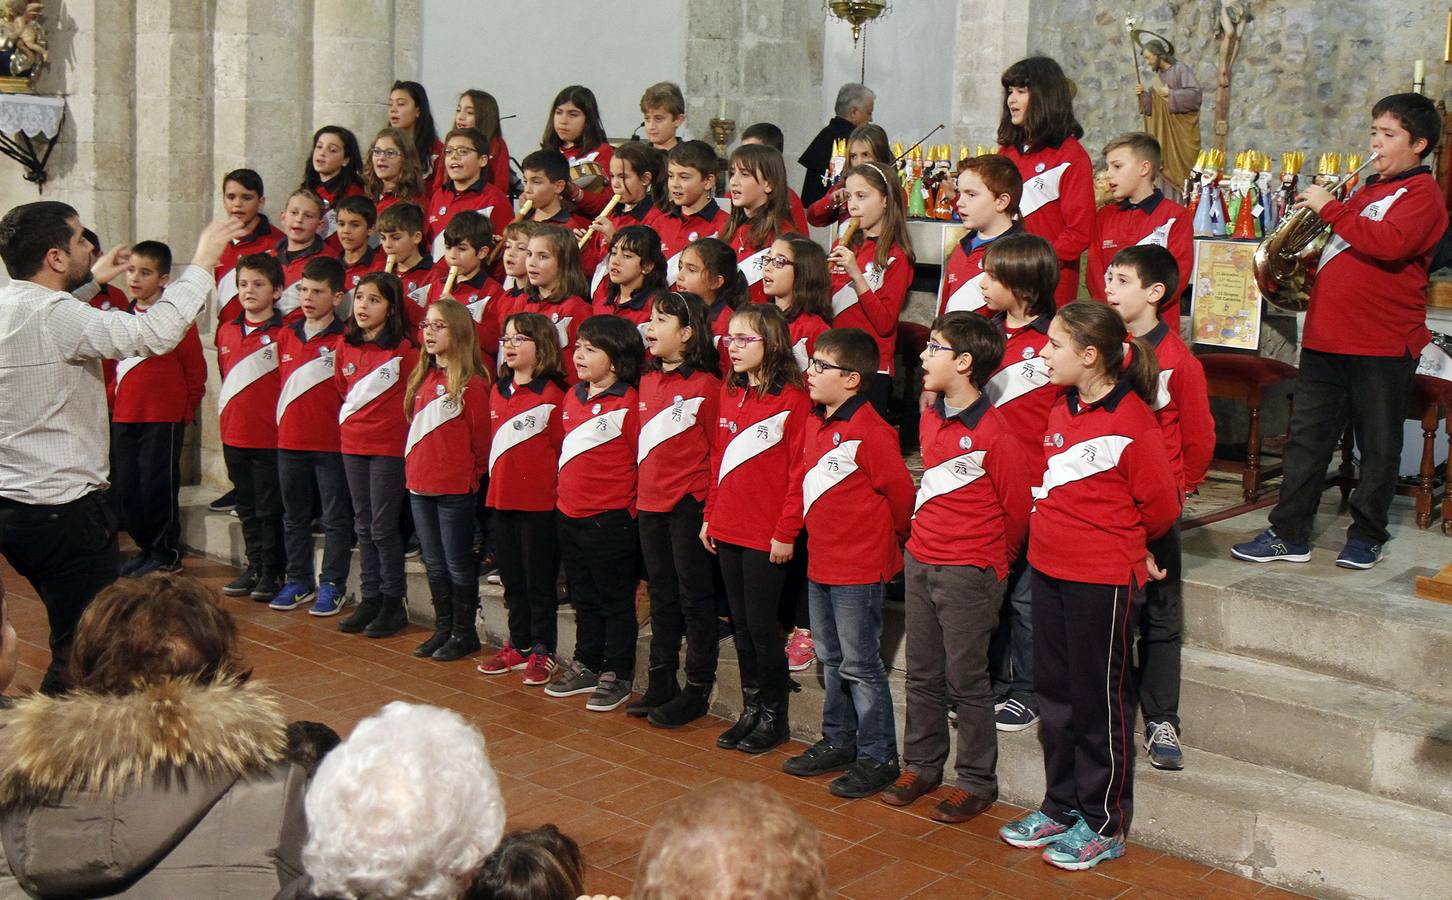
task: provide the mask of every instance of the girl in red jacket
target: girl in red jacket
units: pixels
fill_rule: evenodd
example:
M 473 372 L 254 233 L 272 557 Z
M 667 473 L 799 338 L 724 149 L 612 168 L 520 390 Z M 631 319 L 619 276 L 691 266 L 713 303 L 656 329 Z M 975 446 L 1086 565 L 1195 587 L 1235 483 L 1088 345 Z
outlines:
M 560 414 L 564 434 L 558 464 L 557 505 L 560 554 L 576 616 L 576 652 L 569 668 L 544 691 L 553 698 L 589 693 L 586 710 L 613 711 L 630 698 L 638 633 L 635 609 L 638 530 L 635 519 L 639 399 L 635 388 L 642 368 L 643 350 L 638 330 L 616 316 L 593 316 L 582 325 L 573 361 L 580 381 L 565 394 Z
M 630 225 L 617 232 L 611 241 L 606 263 L 608 275 L 602 290 L 597 291 L 593 310 L 595 314 L 620 316 L 633 324 L 644 338 L 645 325 L 649 321 L 652 300 L 667 288 L 666 263 L 658 234 L 648 225 Z
M 487 180 L 507 196 L 512 196 L 508 148 L 502 135 L 498 103 L 490 93 L 477 89 L 470 89 L 462 92 L 457 101 L 454 125 L 455 129 L 474 128 L 484 135 L 489 147 L 489 163 L 485 171 Z
M 373 273 L 364 277 L 354 291 L 353 313 L 337 352 L 334 377 L 344 399 L 339 414 L 341 452 L 353 505 L 360 558 L 361 600 L 357 611 L 338 626 L 340 631 L 380 638 L 396 634 L 407 625 L 401 520 L 406 496 L 404 454 L 408 425 L 403 413 L 404 388 L 417 361 L 416 346 L 408 337 L 401 282 L 393 274 Z
M 735 254 L 729 244 L 714 236 L 695 240 L 681 252 L 675 286 L 677 290 L 699 296 L 706 305 L 708 325 L 720 359 L 720 373 L 723 378 L 730 374 L 730 359 L 723 342 L 729 331 L 730 321 L 736 310 L 748 303 L 749 285 L 737 265 Z
M 886 418 L 891 387 L 898 319 L 912 281 L 914 257 L 910 238 L 907 231 L 903 190 L 894 170 L 882 163 L 867 163 L 849 171 L 845 184 L 849 212 L 861 225 L 848 243 L 836 245 L 828 258 L 833 267 L 832 324 L 834 328 L 857 327 L 873 336 L 879 347 L 878 375 L 865 392 L 875 409 Z
M 555 518 L 557 461 L 563 436 L 560 418 L 564 381 L 560 349 L 555 326 L 542 314 L 514 313 L 506 319 L 501 344 L 502 362 L 490 409 L 491 426 L 487 502 L 492 511 L 492 530 L 508 621 L 508 640 L 500 651 L 477 668 L 486 675 L 500 675 L 523 668 L 526 686 L 547 685 L 556 666 L 558 543 Z
M 630 715 L 650 717 L 651 724 L 672 729 L 704 716 L 708 709 L 718 656 L 714 567 L 699 540 L 705 500 L 711 479 L 712 440 L 717 429 L 720 386 L 716 348 L 710 334 L 705 303 L 695 295 L 667 291 L 656 298 L 644 336 L 652 360 L 639 384 L 641 429 L 638 447 L 638 492 L 640 540 L 652 603 L 652 632 L 648 691 L 626 709 Z M 687 645 L 685 690 L 679 690 L 676 673 L 683 630 Z
M 757 144 L 742 144 L 730 156 L 729 190 L 732 201 L 732 210 L 719 236 L 730 244 L 736 254 L 738 265 L 751 290 L 751 300 L 760 303 L 767 300 L 760 282 L 764 271 L 764 259 L 769 253 L 772 242 L 782 234 L 794 230 L 783 155 L 773 147 Z
M 1129 652 L 1148 579 L 1164 577 L 1145 545 L 1171 527 L 1181 509 L 1178 486 L 1166 454 L 1165 443 L 1150 407 L 1157 387 L 1158 366 L 1149 344 L 1128 334 L 1117 312 L 1102 303 L 1086 302 L 1065 306 L 1051 324 L 1043 355 L 1051 382 L 1066 389 L 1044 427 L 1043 449 L 1047 465 L 1039 487 L 1034 488 L 1028 553 L 1032 572 L 1035 685 L 1040 706 L 1047 788 L 1041 808 L 1000 828 L 1001 839 L 1017 847 L 1042 849 L 1045 862 L 1078 871 L 1123 855 L 1131 816 L 1137 699 Z
M 588 284 L 575 237 L 563 225 L 541 224 L 530 238 L 526 258 L 526 271 L 529 284 L 527 297 L 518 310 L 543 314 L 556 326 L 559 341 L 566 361 L 573 357 L 577 332 L 584 320 L 594 313 L 585 298 L 588 294 Z M 566 381 L 572 385 L 578 380 L 573 365 L 566 366 Z
M 766 259 L 762 283 L 766 294 L 783 314 L 788 324 L 793 355 L 801 370 L 805 371 L 814 350 L 816 338 L 831 327 L 828 323 L 831 317 L 831 282 L 826 254 L 816 242 L 794 233 L 775 240 Z
M 848 168 L 855 168 L 868 162 L 875 162 L 893 166 L 894 157 L 886 131 L 879 125 L 870 122 L 853 129 L 847 140 Z M 844 176 L 841 181 L 834 183 L 829 191 L 807 208 L 806 217 L 809 224 L 816 227 L 835 226 L 840 229 L 851 217 L 848 207 Z
M 551 104 L 551 116 L 545 127 L 540 143 L 541 149 L 563 152 L 570 165 L 593 162 L 601 168 L 603 176 L 599 185 L 585 191 L 572 184 L 568 186 L 567 194 L 583 214 L 592 218 L 604 209 L 612 195 L 608 180 L 613 149 L 607 138 L 595 96 L 589 88 L 579 85 L 571 85 L 562 89 Z
M 410 505 L 436 617 L 434 634 L 414 651 L 414 655 L 450 662 L 480 649 L 474 618 L 478 608 L 478 563 L 473 553 L 476 495 L 487 468 L 490 394 L 488 371 L 481 360 L 476 330 L 467 307 L 448 297 L 431 304 L 421 325 L 422 351 L 405 393 L 405 412 L 410 424 L 405 449 L 405 471 Z
M 1071 83 L 1055 60 L 1047 57 L 1032 57 L 1013 64 L 1003 74 L 1004 105 L 997 133 L 1000 152 L 1016 163 L 1024 182 L 1019 207 L 1025 229 L 1052 242 L 1060 262 L 1061 274 L 1056 293 L 1056 305 L 1062 306 L 1074 300 L 1079 282 L 1079 261 L 1094 234 L 1096 213 L 1092 162 L 1079 141 L 1084 133 L 1073 112 Z
M 708 550 L 718 555 L 735 629 L 735 642 L 743 690 L 743 711 L 737 722 L 716 740 L 719 747 L 761 754 L 779 745 L 789 737 L 787 661 L 778 623 L 778 608 L 796 540 L 802 526 L 802 448 L 811 405 L 790 346 L 787 322 L 774 305 L 752 304 L 734 314 L 727 343 L 734 373 L 723 388 L 712 465 L 712 482 L 700 535 Z

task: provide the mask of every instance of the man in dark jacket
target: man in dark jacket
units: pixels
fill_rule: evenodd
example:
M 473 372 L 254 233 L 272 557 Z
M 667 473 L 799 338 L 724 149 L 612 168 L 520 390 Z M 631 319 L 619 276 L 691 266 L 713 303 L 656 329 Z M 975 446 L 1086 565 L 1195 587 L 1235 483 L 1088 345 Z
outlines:
M 847 83 L 839 89 L 834 111 L 835 115 L 813 140 L 797 161 L 807 170 L 800 196 L 803 204 L 809 206 L 826 194 L 827 186 L 822 180 L 831 160 L 833 142 L 845 140 L 854 128 L 872 121 L 875 98 L 874 93 L 864 85 L 857 83 Z

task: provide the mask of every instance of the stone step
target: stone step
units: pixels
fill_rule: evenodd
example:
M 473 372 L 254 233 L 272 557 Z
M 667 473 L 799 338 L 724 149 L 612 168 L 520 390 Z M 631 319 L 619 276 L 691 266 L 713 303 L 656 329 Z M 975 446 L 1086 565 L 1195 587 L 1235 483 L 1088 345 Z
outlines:
M 1452 711 L 1401 691 L 1373 687 L 1301 669 L 1189 646 L 1183 652 L 1182 695 L 1182 739 L 1186 745 L 1446 813 L 1452 813 Z

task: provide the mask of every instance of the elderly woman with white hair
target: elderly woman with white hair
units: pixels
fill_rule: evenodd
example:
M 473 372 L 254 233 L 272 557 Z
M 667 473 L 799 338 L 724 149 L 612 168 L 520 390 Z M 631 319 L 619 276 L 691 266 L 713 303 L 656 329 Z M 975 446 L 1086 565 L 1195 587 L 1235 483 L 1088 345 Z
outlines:
M 308 837 L 301 854 L 306 875 L 280 892 L 276 900 L 328 899 L 333 900 L 455 900 L 468 888 L 476 869 L 500 842 L 505 820 L 504 803 L 480 733 L 456 713 L 439 708 L 394 702 L 358 724 L 351 735 L 324 758 L 306 795 Z

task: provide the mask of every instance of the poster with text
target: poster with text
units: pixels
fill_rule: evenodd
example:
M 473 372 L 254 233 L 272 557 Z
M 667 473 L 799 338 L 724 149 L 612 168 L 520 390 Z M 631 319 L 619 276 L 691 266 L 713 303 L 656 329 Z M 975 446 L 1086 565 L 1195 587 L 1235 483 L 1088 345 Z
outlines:
M 1258 349 L 1262 312 L 1261 296 L 1254 276 L 1254 258 L 1257 242 L 1224 240 L 1197 240 L 1195 244 L 1193 279 L 1192 340 L 1196 344 L 1253 351 Z

